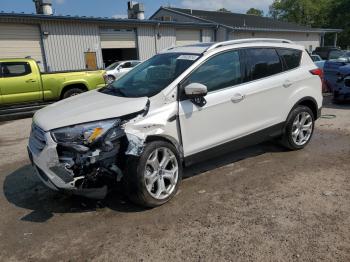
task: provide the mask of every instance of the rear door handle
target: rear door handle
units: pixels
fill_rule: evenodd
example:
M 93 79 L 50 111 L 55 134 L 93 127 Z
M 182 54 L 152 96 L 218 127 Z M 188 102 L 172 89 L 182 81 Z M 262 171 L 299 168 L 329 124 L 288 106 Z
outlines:
M 283 85 L 283 87 L 287 88 L 293 85 L 293 84 L 290 80 L 286 80 Z
M 232 102 L 234 103 L 238 103 L 245 99 L 245 95 L 243 95 L 238 93 L 234 95 L 231 99 Z
M 33 79 L 29 79 L 25 81 L 27 82 L 25 83 L 33 83 L 37 81 Z

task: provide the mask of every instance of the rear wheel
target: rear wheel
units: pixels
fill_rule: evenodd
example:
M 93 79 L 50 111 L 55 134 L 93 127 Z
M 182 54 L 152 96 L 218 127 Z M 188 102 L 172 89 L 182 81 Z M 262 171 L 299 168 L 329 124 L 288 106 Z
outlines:
M 282 144 L 286 147 L 291 150 L 298 150 L 304 148 L 310 141 L 312 137 L 314 129 L 314 116 L 310 108 L 303 106 L 297 106 L 290 114 L 287 120 L 285 131 L 282 140 Z
M 130 157 L 127 164 L 126 178 L 126 182 L 128 190 L 128 197 L 135 203 L 147 207 L 154 207 L 159 206 L 167 202 L 175 196 L 182 178 L 182 168 L 179 156 L 175 147 L 169 143 L 162 141 L 154 141 L 146 145 L 142 154 L 140 157 Z
M 62 97 L 64 98 L 62 99 L 65 99 L 69 97 L 75 96 L 84 92 L 84 90 L 80 88 L 72 88 L 70 89 L 69 89 L 66 91 L 64 93 Z

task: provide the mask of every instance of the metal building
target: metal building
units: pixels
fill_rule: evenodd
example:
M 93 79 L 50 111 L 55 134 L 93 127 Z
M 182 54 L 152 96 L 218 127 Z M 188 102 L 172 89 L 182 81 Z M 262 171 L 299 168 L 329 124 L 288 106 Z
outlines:
M 135 59 L 145 60 L 164 49 L 177 45 L 183 45 L 201 42 L 210 42 L 253 37 L 286 38 L 305 46 L 310 51 L 323 43 L 323 37 L 325 33 L 336 33 L 342 31 L 335 29 L 317 29 L 279 21 L 267 18 L 241 14 L 162 7 L 148 20 L 144 20 L 144 5 L 132 1 L 128 2 L 128 14 L 131 19 L 119 19 L 95 17 L 52 15 L 52 0 L 34 0 L 36 7 L 37 14 L 11 13 L 0 12 L 0 58 L 15 58 L 32 57 L 38 61 L 42 71 L 59 71 L 103 68 L 115 61 Z
M 217 25 L 216 36 L 217 41 L 221 41 L 246 38 L 279 38 L 291 40 L 303 46 L 311 52 L 317 47 L 324 45 L 324 34 L 334 34 L 334 45 L 337 46 L 337 33 L 342 32 L 340 29 L 332 29 L 314 28 L 265 17 L 228 12 L 199 10 L 177 8 L 165 7 L 161 7 L 152 15 L 150 19 L 162 21 L 191 22 L 195 22 L 212 23 Z M 189 31 L 178 32 L 179 37 L 193 40 L 199 38 Z
M 209 42 L 214 41 L 215 24 L 207 23 L 163 21 L 149 20 L 84 17 L 60 16 L 40 14 L 32 14 L 0 13 L 0 58 L 26 57 L 30 56 L 40 62 L 40 66 L 43 71 L 58 71 L 103 68 L 107 65 L 117 60 L 137 59 L 145 60 L 164 49 L 179 44 L 184 44 L 198 42 Z M 179 37 L 178 32 L 187 32 Z

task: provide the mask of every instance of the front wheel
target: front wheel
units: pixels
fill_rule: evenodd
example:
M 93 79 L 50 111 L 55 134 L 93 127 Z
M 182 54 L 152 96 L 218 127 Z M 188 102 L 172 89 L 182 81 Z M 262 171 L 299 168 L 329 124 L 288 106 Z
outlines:
M 147 207 L 154 207 L 159 206 L 167 202 L 175 196 L 182 178 L 182 167 L 179 155 L 176 149 L 172 144 L 162 141 L 155 141 L 147 144 L 144 149 L 143 154 L 139 157 L 130 157 L 127 164 L 126 177 L 125 176 L 129 199 L 135 203 Z
M 291 112 L 287 120 L 285 131 L 282 140 L 282 144 L 286 147 L 291 150 L 298 150 L 304 148 L 310 141 L 312 137 L 314 129 L 314 117 L 313 113 L 309 107 L 303 106 L 298 106 Z

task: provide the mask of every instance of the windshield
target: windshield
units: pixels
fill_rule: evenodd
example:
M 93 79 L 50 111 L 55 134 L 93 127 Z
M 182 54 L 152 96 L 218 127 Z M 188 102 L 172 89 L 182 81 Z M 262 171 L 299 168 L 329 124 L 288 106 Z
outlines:
M 155 95 L 165 88 L 187 69 L 199 58 L 199 54 L 179 53 L 166 53 L 157 55 L 136 67 L 128 73 L 106 87 L 99 91 L 113 95 L 127 97 L 150 97 Z
M 107 67 L 106 68 L 105 70 L 112 70 L 116 68 L 120 63 L 121 62 L 116 62 L 114 63 L 113 63 Z

